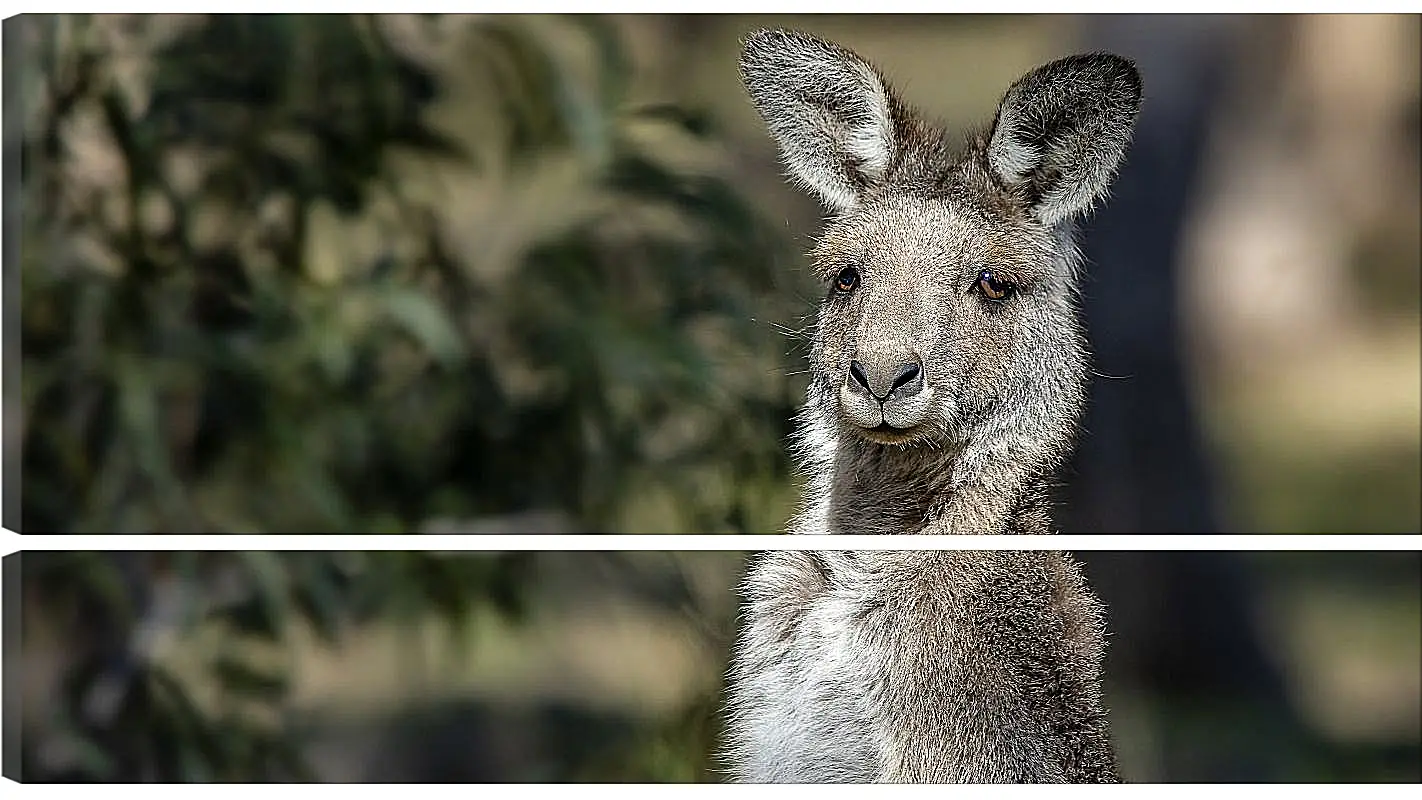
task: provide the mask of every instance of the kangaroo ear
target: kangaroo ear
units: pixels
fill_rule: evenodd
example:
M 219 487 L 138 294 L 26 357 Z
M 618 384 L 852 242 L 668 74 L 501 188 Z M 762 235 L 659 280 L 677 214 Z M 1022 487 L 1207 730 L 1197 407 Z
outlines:
M 1098 53 L 1074 56 L 1051 62 L 1023 76 L 1007 90 L 998 109 L 987 151 L 989 164 L 1000 180 L 1010 188 L 1023 190 L 1039 220 L 1050 226 L 1083 214 L 1104 197 L 1127 149 L 1141 102 L 1142 88 L 1140 74 L 1130 61 L 1114 54 Z
M 882 181 L 895 156 L 897 147 L 893 117 L 893 100 L 881 76 L 862 58 L 842 47 L 799 32 L 780 30 L 760 30 L 747 36 L 740 62 L 741 77 L 758 111 L 778 145 L 791 177 L 819 196 L 832 210 L 845 211 L 856 206 L 864 190 Z

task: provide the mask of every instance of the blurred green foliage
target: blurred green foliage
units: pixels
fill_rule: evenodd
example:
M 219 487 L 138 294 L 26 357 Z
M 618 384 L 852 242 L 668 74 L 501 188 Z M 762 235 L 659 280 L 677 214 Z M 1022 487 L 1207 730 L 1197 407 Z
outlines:
M 665 498 L 663 524 L 698 531 L 766 530 L 781 520 L 755 507 L 757 486 L 787 482 L 783 441 L 794 402 L 774 339 L 756 319 L 778 318 L 772 276 L 780 244 L 730 185 L 694 157 L 717 152 L 717 129 L 700 109 L 629 103 L 627 52 L 606 18 L 243 15 L 165 17 L 63 15 L 22 17 L 24 75 L 22 304 L 23 528 L 27 532 L 409 532 L 547 510 L 586 530 L 615 529 L 638 500 Z M 58 554 L 26 554 L 26 599 L 64 655 L 57 702 L 38 710 L 46 735 L 25 739 L 26 777 L 32 780 L 281 780 L 310 778 L 289 704 L 291 631 L 306 628 L 334 643 L 349 626 L 441 616 L 454 622 L 485 606 L 508 618 L 520 611 L 521 557 L 449 558 L 420 553 Z M 549 172 L 564 176 L 556 192 L 536 203 L 534 233 L 511 249 L 496 230 L 466 231 L 465 209 L 439 193 L 440 182 L 477 183 L 497 199 L 536 188 Z M 198 630 L 218 638 L 181 675 L 148 651 L 164 636 L 184 639 Z M 455 85 L 474 120 L 454 131 L 433 121 Z
M 631 498 L 669 497 L 664 526 L 706 532 L 768 529 L 781 521 L 750 506 L 756 481 L 785 481 L 783 442 L 794 403 L 773 337 L 756 320 L 777 317 L 772 279 L 779 244 L 725 180 L 678 154 L 716 151 L 715 127 L 696 109 L 628 104 L 628 61 L 615 29 L 606 18 L 305 16 L 119 17 L 27 17 L 22 288 L 24 530 L 31 532 L 393 532 L 531 510 L 553 510 L 589 530 L 618 529 Z M 510 249 L 497 230 L 467 231 L 464 210 L 432 188 L 437 182 L 478 182 L 499 198 L 560 169 L 573 176 L 535 205 L 536 233 Z M 429 119 L 455 82 L 475 121 L 451 133 Z M 355 240 L 376 242 L 364 250 L 340 248 Z
M 310 630 L 323 644 L 334 645 L 351 629 L 378 619 L 408 624 L 436 615 L 456 630 L 479 607 L 515 619 L 524 611 L 522 590 L 532 553 L 465 558 L 397 552 L 25 553 L 21 583 L 31 625 L 40 625 L 42 633 L 27 633 L 27 649 L 61 646 L 57 695 L 38 709 L 26 704 L 28 734 L 21 740 L 22 774 L 26 780 L 127 782 L 309 780 L 314 777 L 305 761 L 301 729 L 290 708 L 292 634 Z M 192 637 L 200 629 L 210 645 L 196 646 Z M 187 658 L 173 657 L 175 645 L 185 648 Z

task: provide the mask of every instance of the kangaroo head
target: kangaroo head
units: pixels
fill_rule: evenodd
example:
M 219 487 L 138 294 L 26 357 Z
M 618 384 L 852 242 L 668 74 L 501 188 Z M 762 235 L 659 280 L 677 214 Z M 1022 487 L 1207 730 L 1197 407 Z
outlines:
M 811 257 L 825 291 L 811 354 L 811 404 L 829 425 L 871 444 L 963 448 L 976 438 L 1014 433 L 1047 446 L 1068 441 L 1082 403 L 1086 358 L 1074 310 L 1078 261 L 1072 241 L 1072 224 L 1104 196 L 1127 148 L 1141 99 L 1140 74 L 1126 58 L 1100 53 L 1062 58 L 1026 74 L 1007 89 L 990 129 L 955 149 L 942 129 L 919 117 L 893 93 L 877 69 L 847 49 L 802 33 L 768 29 L 748 36 L 740 64 L 744 84 L 779 148 L 791 178 L 822 199 L 833 215 Z

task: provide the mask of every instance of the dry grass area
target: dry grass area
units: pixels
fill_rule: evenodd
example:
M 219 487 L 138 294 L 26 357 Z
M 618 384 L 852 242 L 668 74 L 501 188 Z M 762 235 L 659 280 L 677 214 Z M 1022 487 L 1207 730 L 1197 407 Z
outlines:
M 1222 457 L 1228 497 L 1233 501 L 1235 517 L 1246 528 L 1263 532 L 1352 532 L 1415 533 L 1422 511 L 1422 365 L 1418 331 L 1422 322 L 1414 318 L 1377 330 L 1332 339 L 1309 355 L 1268 364 L 1256 360 L 1253 371 L 1206 392 L 1205 418 L 1215 450 Z
M 717 653 L 712 652 L 681 617 L 622 602 L 592 596 L 584 608 L 566 615 L 539 614 L 526 625 L 513 626 L 484 614 L 472 621 L 468 630 L 455 632 L 440 622 L 428 621 L 413 627 L 382 625 L 362 630 L 337 649 L 326 649 L 304 636 L 294 650 L 298 668 L 293 703 L 298 709 L 331 709 L 343 716 L 362 717 L 396 710 L 414 701 L 449 696 L 558 700 L 602 710 L 613 710 L 653 719 L 674 713 L 718 679 Z
M 483 698 L 492 701 L 557 701 L 654 720 L 678 713 L 697 697 L 719 686 L 734 607 L 733 587 L 740 567 L 740 553 L 638 554 L 626 560 L 641 579 L 610 570 L 597 554 L 551 553 L 540 557 L 539 579 L 532 584 L 528 618 L 512 624 L 489 613 L 476 615 L 462 631 L 432 620 L 410 627 L 382 623 L 355 632 L 337 649 L 329 649 L 308 635 L 296 635 L 293 653 L 296 677 L 292 701 L 295 708 L 360 717 L 395 710 L 414 701 L 453 696 Z M 692 605 L 668 609 L 651 604 L 630 587 L 633 581 L 671 577 L 686 581 Z
M 1277 587 L 1260 613 L 1295 703 L 1308 723 L 1332 740 L 1367 743 L 1422 740 L 1422 721 L 1417 713 L 1422 703 L 1422 604 L 1415 593 L 1370 594 L 1351 587 Z

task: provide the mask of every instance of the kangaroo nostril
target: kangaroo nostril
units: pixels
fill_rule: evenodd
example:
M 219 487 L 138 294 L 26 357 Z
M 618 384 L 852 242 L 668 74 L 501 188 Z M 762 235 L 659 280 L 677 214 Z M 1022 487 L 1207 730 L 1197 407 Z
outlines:
M 891 391 L 897 390 L 917 380 L 921 375 L 921 368 L 917 363 L 902 365 L 897 376 L 891 385 Z
M 852 379 L 868 391 L 870 388 L 868 378 L 861 364 L 856 359 L 850 362 L 849 373 Z

